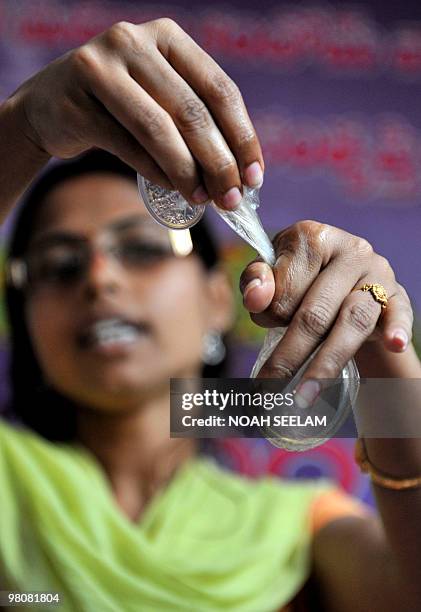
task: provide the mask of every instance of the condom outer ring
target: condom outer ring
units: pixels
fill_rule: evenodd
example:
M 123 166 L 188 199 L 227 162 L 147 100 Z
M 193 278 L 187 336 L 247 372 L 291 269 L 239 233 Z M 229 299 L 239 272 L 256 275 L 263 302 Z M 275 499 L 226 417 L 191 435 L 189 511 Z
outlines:
M 146 185 L 146 179 L 139 174 L 137 174 L 138 189 L 144 203 L 148 211 L 157 223 L 168 229 L 177 230 L 183 230 L 191 228 L 198 223 L 205 213 L 206 207 L 205 205 L 194 205 L 194 209 L 197 210 L 196 214 L 188 221 L 182 224 L 174 223 L 162 219 L 157 213 L 151 205 Z M 171 190 L 162 190 L 171 193 Z M 191 205 L 184 200 L 189 207 Z
M 293 439 L 281 434 L 274 429 L 268 426 L 260 427 L 263 437 L 267 439 L 272 445 L 285 450 L 294 452 L 310 450 L 322 445 L 334 436 L 342 427 L 351 413 L 357 399 L 360 385 L 360 376 L 354 359 L 351 359 L 346 365 L 342 371 L 340 376 L 343 387 L 342 391 L 347 393 L 349 401 L 345 401 L 341 398 L 336 417 L 330 425 L 322 438 L 315 437 L 301 438 Z M 251 378 L 256 378 L 262 367 L 269 357 L 278 343 L 286 332 L 286 327 L 282 328 L 273 328 L 269 329 L 250 375 Z M 301 368 L 304 370 L 317 353 L 321 346 L 320 344 Z M 293 388 L 297 387 L 301 378 L 298 373 L 294 379 L 294 383 Z

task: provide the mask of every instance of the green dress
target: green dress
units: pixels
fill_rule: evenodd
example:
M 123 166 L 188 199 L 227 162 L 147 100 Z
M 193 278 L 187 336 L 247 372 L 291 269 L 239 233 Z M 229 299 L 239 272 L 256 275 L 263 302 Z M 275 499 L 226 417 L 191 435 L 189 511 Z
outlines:
M 61 601 L 59 610 L 76 612 L 193 611 L 261 612 L 278 610 L 297 593 L 308 577 L 310 532 L 309 508 L 316 495 L 326 488 L 326 483 L 292 483 L 269 477 L 254 481 L 234 474 L 218 466 L 212 459 L 199 457 L 188 461 L 180 467 L 168 486 L 153 499 L 137 523 L 131 522 L 117 506 L 102 468 L 88 451 L 72 445 L 50 443 L 32 432 L 17 429 L 0 421 L 0 590 L 59 592 Z

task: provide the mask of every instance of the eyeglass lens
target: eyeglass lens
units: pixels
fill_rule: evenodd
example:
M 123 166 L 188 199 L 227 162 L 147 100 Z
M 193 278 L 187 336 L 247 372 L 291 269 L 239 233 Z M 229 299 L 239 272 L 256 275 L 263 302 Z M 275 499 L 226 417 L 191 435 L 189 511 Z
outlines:
M 155 235 L 151 232 L 144 232 L 140 226 L 107 233 L 104 237 L 101 246 L 92 247 L 86 239 L 70 237 L 58 237 L 47 240 L 32 249 L 26 258 L 28 281 L 31 285 L 50 285 L 63 286 L 72 284 L 80 280 L 85 274 L 91 262 L 94 251 L 99 250 L 103 253 L 111 256 L 126 268 L 136 268 L 149 266 L 172 255 L 171 247 L 166 234 Z

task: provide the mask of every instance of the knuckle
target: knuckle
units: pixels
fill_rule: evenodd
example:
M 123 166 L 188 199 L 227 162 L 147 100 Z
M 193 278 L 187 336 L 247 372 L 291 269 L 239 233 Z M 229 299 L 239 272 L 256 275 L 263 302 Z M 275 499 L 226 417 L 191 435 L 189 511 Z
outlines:
M 87 45 L 83 45 L 71 53 L 71 60 L 76 70 L 84 75 L 89 75 L 97 73 L 99 70 L 99 62 L 97 56 L 91 48 Z
M 307 240 L 319 240 L 322 229 L 325 227 L 322 223 L 312 220 L 301 220 L 294 224 L 296 231 L 301 235 L 307 237 Z
M 287 294 L 283 294 L 278 298 L 273 301 L 269 308 L 272 315 L 278 321 L 280 326 L 287 326 L 291 321 L 294 312 L 293 305 L 293 301 Z
M 306 220 L 301 220 L 297 222 L 294 224 L 299 231 L 305 233 L 311 234 L 316 231 L 317 231 L 321 224 L 318 222 L 313 220 L 305 219 Z
M 182 40 L 184 38 L 188 36 L 184 31 L 173 19 L 166 17 L 162 17 L 149 22 L 142 26 L 158 47 L 165 55 L 169 54 L 172 48 L 177 46 Z
M 204 103 L 198 98 L 193 97 L 187 99 L 181 103 L 177 110 L 176 119 L 178 124 L 183 131 L 207 130 L 211 125 L 211 117 Z
M 251 129 L 245 128 L 239 132 L 236 136 L 236 140 L 237 146 L 240 150 L 247 150 L 253 147 L 258 146 L 258 141 L 256 133 Z
M 303 308 L 298 314 L 297 320 L 298 328 L 307 336 L 314 338 L 321 339 L 326 333 L 330 324 L 330 314 L 329 309 L 324 305 L 320 303 L 312 305 Z
M 300 245 L 301 249 L 307 260 L 307 264 L 312 269 L 319 266 L 323 255 L 324 245 L 323 233 L 326 228 L 324 224 L 311 220 L 302 220 L 293 225 L 291 229 L 292 235 L 297 243 Z
M 219 177 L 231 176 L 232 174 L 236 173 L 237 169 L 237 165 L 235 159 L 232 157 L 227 157 L 225 158 L 220 158 L 215 160 L 212 173 L 216 176 Z
M 171 177 L 175 182 L 177 184 L 185 184 L 195 180 L 196 176 L 196 171 L 194 161 L 192 160 L 190 161 L 186 160 L 178 164 L 173 173 Z
M 177 22 L 172 19 L 168 17 L 161 17 L 150 22 L 152 26 L 156 27 L 159 30 L 163 32 L 173 32 L 180 29 L 180 27 Z
M 275 235 L 272 241 L 276 256 L 279 257 L 282 253 L 292 255 L 297 254 L 299 251 L 301 242 L 300 237 L 295 226 L 290 226 L 279 232 Z
M 373 255 L 374 251 L 372 245 L 365 239 L 359 237 L 355 239 L 353 246 L 354 252 L 356 252 L 359 256 L 363 258 L 367 258 Z
M 217 102 L 228 102 L 230 103 L 241 102 L 242 98 L 237 84 L 229 77 L 224 73 L 218 72 L 215 74 L 210 74 L 207 81 L 207 92 L 209 97 Z
M 377 254 L 376 257 L 376 266 L 380 271 L 386 275 L 391 276 L 394 278 L 394 272 L 390 264 L 389 260 L 385 257 Z
M 293 378 L 296 369 L 292 364 L 288 362 L 284 359 L 274 357 L 269 359 L 263 367 L 264 369 L 264 373 L 267 378 Z
M 323 229 L 325 228 L 324 224 L 315 221 L 309 220 L 305 220 L 297 223 L 298 228 L 300 235 L 304 236 L 309 246 L 313 248 L 319 248 L 321 244 L 322 234 Z
M 323 373 L 323 377 L 328 378 L 336 378 L 337 375 L 343 367 L 346 361 L 346 358 L 343 352 L 339 349 L 335 347 L 330 347 L 328 352 L 323 355 L 323 362 L 322 366 Z
M 155 140 L 156 139 L 164 136 L 165 128 L 165 118 L 164 114 L 160 111 L 149 108 L 145 108 L 142 113 L 142 120 L 141 130 L 147 137 Z
M 346 321 L 358 332 L 363 335 L 369 335 L 374 329 L 378 316 L 378 312 L 376 313 L 378 306 L 375 301 L 371 299 L 371 300 L 364 304 L 356 303 L 346 309 L 344 316 Z
M 106 35 L 106 39 L 109 45 L 113 48 L 119 48 L 128 43 L 134 36 L 134 25 L 126 21 L 121 21 L 116 23 L 107 30 Z

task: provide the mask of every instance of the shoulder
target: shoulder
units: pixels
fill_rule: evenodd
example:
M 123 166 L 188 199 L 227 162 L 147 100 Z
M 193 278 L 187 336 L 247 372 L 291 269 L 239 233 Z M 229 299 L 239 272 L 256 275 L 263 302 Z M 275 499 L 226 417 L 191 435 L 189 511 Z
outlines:
M 36 434 L 31 432 L 25 428 L 10 423 L 0 417 L 0 454 L 3 453 L 10 452 L 12 448 L 21 446 L 27 443 L 36 442 L 37 438 Z
M 370 520 L 373 516 L 371 509 L 365 504 L 358 499 L 348 494 L 338 487 L 332 486 L 314 497 L 310 507 L 310 514 L 311 530 L 313 534 L 320 532 L 324 527 L 341 519 L 348 518 Z
M 29 429 L 11 424 L 0 418 L 0 481 L 10 480 L 14 488 L 19 487 L 25 484 L 25 488 L 32 486 L 40 486 L 48 481 L 57 481 L 57 483 L 81 473 L 86 473 L 90 463 L 77 448 L 69 444 L 57 443 L 48 440 Z
M 22 453 L 55 453 L 59 446 L 43 438 L 35 432 L 23 426 L 12 424 L 0 418 L 0 453 L 13 454 L 18 452 Z

